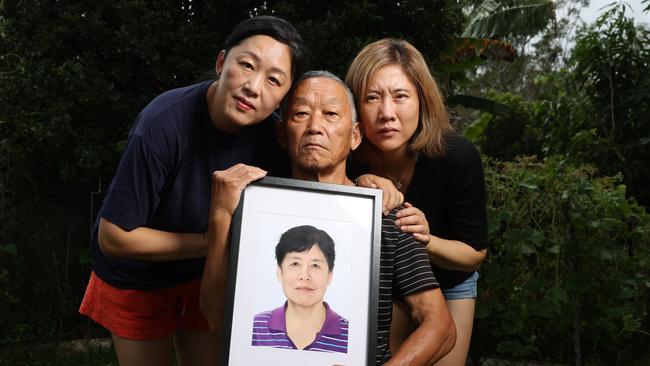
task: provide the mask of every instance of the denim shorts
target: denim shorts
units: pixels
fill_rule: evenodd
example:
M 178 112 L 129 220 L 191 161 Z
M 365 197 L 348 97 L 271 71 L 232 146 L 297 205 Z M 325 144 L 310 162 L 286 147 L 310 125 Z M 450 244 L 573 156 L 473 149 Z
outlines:
M 479 275 L 477 271 L 473 271 L 475 272 L 465 280 L 454 287 L 442 290 L 444 298 L 447 300 L 476 299 L 477 295 L 477 282 Z

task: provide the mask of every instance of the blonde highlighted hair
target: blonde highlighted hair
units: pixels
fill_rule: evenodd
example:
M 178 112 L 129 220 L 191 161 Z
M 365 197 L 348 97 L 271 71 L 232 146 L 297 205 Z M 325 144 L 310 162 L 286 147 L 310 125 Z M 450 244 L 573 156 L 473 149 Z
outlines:
M 423 154 L 428 157 L 443 156 L 446 151 L 445 140 L 447 135 L 453 132 L 440 90 L 429 69 L 423 56 L 415 47 L 405 40 L 387 38 L 372 43 L 364 47 L 357 55 L 350 66 L 345 79 L 346 83 L 351 89 L 355 96 L 357 105 L 360 109 L 367 92 L 369 82 L 380 68 L 390 65 L 400 65 L 406 75 L 416 87 L 419 100 L 419 117 L 418 126 L 409 143 L 409 150 L 416 155 Z

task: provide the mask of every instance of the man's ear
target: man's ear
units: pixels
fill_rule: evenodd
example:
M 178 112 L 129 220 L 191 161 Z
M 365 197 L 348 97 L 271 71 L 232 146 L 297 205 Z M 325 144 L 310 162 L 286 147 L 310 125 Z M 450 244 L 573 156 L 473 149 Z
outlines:
M 281 270 L 282 269 L 278 266 L 276 266 L 276 277 L 279 283 L 282 283 Z
M 361 124 L 358 122 L 354 122 L 351 139 L 351 151 L 354 151 L 360 144 L 362 140 L 362 133 L 361 128 L 362 130 Z
M 226 52 L 225 50 L 221 50 L 218 55 L 217 58 L 215 66 L 215 71 L 218 79 L 220 77 L 222 72 L 226 56 Z
M 280 120 L 277 120 L 274 122 L 275 126 L 276 135 L 278 143 L 282 149 L 286 150 L 286 134 L 285 127 L 286 129 L 285 123 L 287 123 Z

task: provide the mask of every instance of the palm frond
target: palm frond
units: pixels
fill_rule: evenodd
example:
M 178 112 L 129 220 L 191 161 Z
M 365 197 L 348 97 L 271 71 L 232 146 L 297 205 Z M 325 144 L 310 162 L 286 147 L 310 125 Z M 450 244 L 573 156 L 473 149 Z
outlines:
M 554 3 L 550 0 L 542 0 L 533 2 L 527 1 L 521 1 L 521 4 L 513 6 L 505 6 L 494 0 L 485 0 L 473 13 L 469 22 L 462 33 L 462 37 L 471 38 L 497 38 L 509 35 L 532 35 L 545 28 L 554 13 Z

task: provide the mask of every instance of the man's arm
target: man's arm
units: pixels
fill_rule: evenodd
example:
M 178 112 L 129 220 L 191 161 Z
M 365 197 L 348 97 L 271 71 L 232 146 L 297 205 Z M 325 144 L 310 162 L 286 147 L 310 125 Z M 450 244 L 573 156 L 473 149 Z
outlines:
M 456 340 L 456 329 L 440 289 L 436 288 L 427 290 L 406 296 L 404 299 L 411 308 L 411 317 L 419 324 L 416 329 L 405 341 L 394 355 L 385 365 L 389 366 L 400 365 L 430 365 L 445 356 L 454 347 Z
M 248 184 L 265 176 L 267 172 L 258 168 L 242 164 L 238 164 L 226 170 L 215 172 L 212 177 L 211 203 L 209 212 L 207 237 L 208 247 L 205 265 L 201 283 L 200 300 L 200 308 L 210 327 L 210 331 L 219 335 L 222 327 L 225 296 L 226 281 L 228 266 L 228 249 L 230 228 L 232 217 L 240 199 L 241 193 Z

